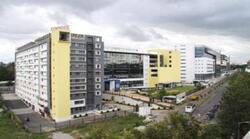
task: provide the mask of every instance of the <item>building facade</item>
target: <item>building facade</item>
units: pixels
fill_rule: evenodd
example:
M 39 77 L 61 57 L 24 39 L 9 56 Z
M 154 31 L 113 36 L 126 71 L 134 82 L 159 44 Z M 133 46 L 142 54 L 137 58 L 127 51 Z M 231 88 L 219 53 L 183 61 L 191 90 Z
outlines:
M 214 77 L 215 69 L 214 65 L 215 61 L 214 59 L 206 57 L 197 57 L 199 58 L 195 58 L 195 77 L 197 81 L 205 81 L 213 78 Z
M 181 51 L 180 52 L 181 59 L 180 60 L 180 74 L 181 82 L 186 83 L 193 83 L 193 82 L 195 79 L 195 50 L 194 45 L 183 44 L 181 45 L 176 46 L 177 50 Z
M 42 116 L 49 117 L 56 121 L 62 121 L 67 120 L 75 116 L 78 116 L 94 109 L 101 109 L 101 96 L 103 88 L 103 58 L 104 54 L 103 52 L 104 44 L 100 36 L 96 36 L 77 34 L 71 33 L 68 27 L 56 27 L 51 29 L 51 33 L 41 37 L 21 47 L 17 48 L 15 56 L 16 66 L 16 83 L 15 92 L 27 105 L 31 106 L 33 110 L 40 112 Z
M 180 82 L 180 52 L 175 50 L 157 49 L 148 50 L 150 51 L 148 52 L 153 54 L 149 56 L 149 73 L 148 77 L 149 83 L 149 87 L 157 87 L 161 88 L 166 87 L 171 87 L 176 83 Z
M 131 88 L 143 88 L 148 86 L 148 80 L 147 75 L 148 77 L 149 58 L 149 54 L 140 51 L 135 49 L 125 49 L 121 48 L 107 47 L 104 51 L 104 74 L 105 86 L 105 90 L 111 90 L 113 91 L 118 89 L 118 91 L 120 87 L 122 89 Z

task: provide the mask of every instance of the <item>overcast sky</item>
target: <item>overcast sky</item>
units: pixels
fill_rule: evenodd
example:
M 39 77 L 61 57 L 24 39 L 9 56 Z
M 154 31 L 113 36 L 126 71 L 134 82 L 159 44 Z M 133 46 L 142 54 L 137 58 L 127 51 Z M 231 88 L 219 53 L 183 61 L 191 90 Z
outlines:
M 16 48 L 36 38 L 49 32 L 51 27 L 61 25 L 69 25 L 73 32 L 86 34 L 101 35 L 105 43 L 105 47 L 143 48 L 162 47 L 170 48 L 179 44 L 203 44 L 208 46 L 223 53 L 231 56 L 231 60 L 235 63 L 244 63 L 250 59 L 250 0 L 1 0 L 0 7 L 0 40 L 1 44 L 0 55 L 0 60 L 5 62 L 14 61 L 14 53 Z

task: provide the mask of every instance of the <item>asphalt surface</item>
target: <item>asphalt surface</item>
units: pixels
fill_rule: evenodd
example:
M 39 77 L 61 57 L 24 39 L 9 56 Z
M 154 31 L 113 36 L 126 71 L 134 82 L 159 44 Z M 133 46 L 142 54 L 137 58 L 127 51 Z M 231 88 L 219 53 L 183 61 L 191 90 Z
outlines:
M 50 130 L 51 127 L 54 127 L 53 122 L 48 120 L 48 119 L 43 118 L 41 115 L 36 112 L 33 111 L 30 107 L 26 106 L 24 102 L 19 99 L 14 93 L 10 93 L 6 94 L 2 94 L 3 99 L 8 109 L 10 109 L 10 111 L 13 111 L 20 119 L 25 127 L 26 127 L 32 131 L 36 132 L 40 132 L 40 131 L 42 127 L 47 128 L 43 130 Z M 27 119 L 28 117 L 30 121 L 25 120 Z
M 224 84 L 213 90 L 207 97 L 202 99 L 203 100 L 191 102 L 195 104 L 196 104 L 196 108 L 192 114 L 195 117 L 200 120 L 207 120 L 207 114 L 215 105 L 219 104 L 220 101 L 223 95 L 226 91 L 226 89 L 228 85 L 229 84 L 225 83 Z M 185 107 L 183 107 L 178 111 L 182 114 L 185 114 Z

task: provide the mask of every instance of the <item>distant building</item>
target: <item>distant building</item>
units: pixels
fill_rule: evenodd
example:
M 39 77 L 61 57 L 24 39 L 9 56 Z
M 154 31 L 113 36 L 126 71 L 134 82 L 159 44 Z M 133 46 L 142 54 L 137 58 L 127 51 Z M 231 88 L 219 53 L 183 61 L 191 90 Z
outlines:
M 227 56 L 223 54 L 221 56 L 221 73 L 227 73 L 230 69 L 230 57 Z
M 148 53 L 157 54 L 155 55 L 150 55 L 149 72 L 149 87 L 161 87 L 159 88 L 166 87 L 170 87 L 176 83 L 178 83 L 181 81 L 180 78 L 180 52 L 176 50 L 155 49 L 152 49 L 148 51 L 150 52 Z
M 28 105 L 32 107 L 32 109 L 40 113 L 41 115 L 50 117 L 56 121 L 62 121 L 67 120 L 77 115 L 81 115 L 90 110 L 99 109 L 101 108 L 101 96 L 103 88 L 103 50 L 104 44 L 101 37 L 99 36 L 76 34 L 71 33 L 68 27 L 58 27 L 52 28 L 51 32 L 21 47 L 17 48 L 15 56 L 15 70 L 16 68 L 15 90 L 16 94 Z
M 176 46 L 176 49 L 180 51 L 180 57 L 181 55 L 180 64 L 180 74 L 181 82 L 188 83 L 193 83 L 193 82 L 195 79 L 195 49 L 193 45 L 189 45 L 183 44 L 185 45 L 180 45 Z
M 220 53 L 215 51 L 211 49 L 206 46 L 202 45 L 200 45 L 195 47 L 195 66 L 196 70 L 195 76 L 195 80 L 208 80 L 213 78 L 216 77 L 220 76 L 222 72 L 221 68 L 222 62 L 221 58 L 222 58 Z M 198 72 L 199 70 L 203 70 L 203 72 Z M 204 71 L 208 70 L 207 71 L 207 72 Z M 203 63 L 200 62 L 202 61 Z M 210 69 L 205 69 L 208 68 Z
M 195 77 L 196 81 L 205 81 L 213 78 L 214 77 L 215 69 L 214 65 L 215 61 L 213 58 L 205 57 L 199 57 L 195 58 Z

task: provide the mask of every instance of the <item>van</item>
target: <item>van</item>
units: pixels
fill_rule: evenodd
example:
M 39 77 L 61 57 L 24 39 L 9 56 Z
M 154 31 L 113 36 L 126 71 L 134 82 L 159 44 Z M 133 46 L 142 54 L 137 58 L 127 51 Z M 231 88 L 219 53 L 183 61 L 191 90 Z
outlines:
M 191 103 L 190 103 L 186 106 L 185 107 L 185 112 L 187 113 L 191 113 L 195 110 L 196 106 L 195 104 Z

